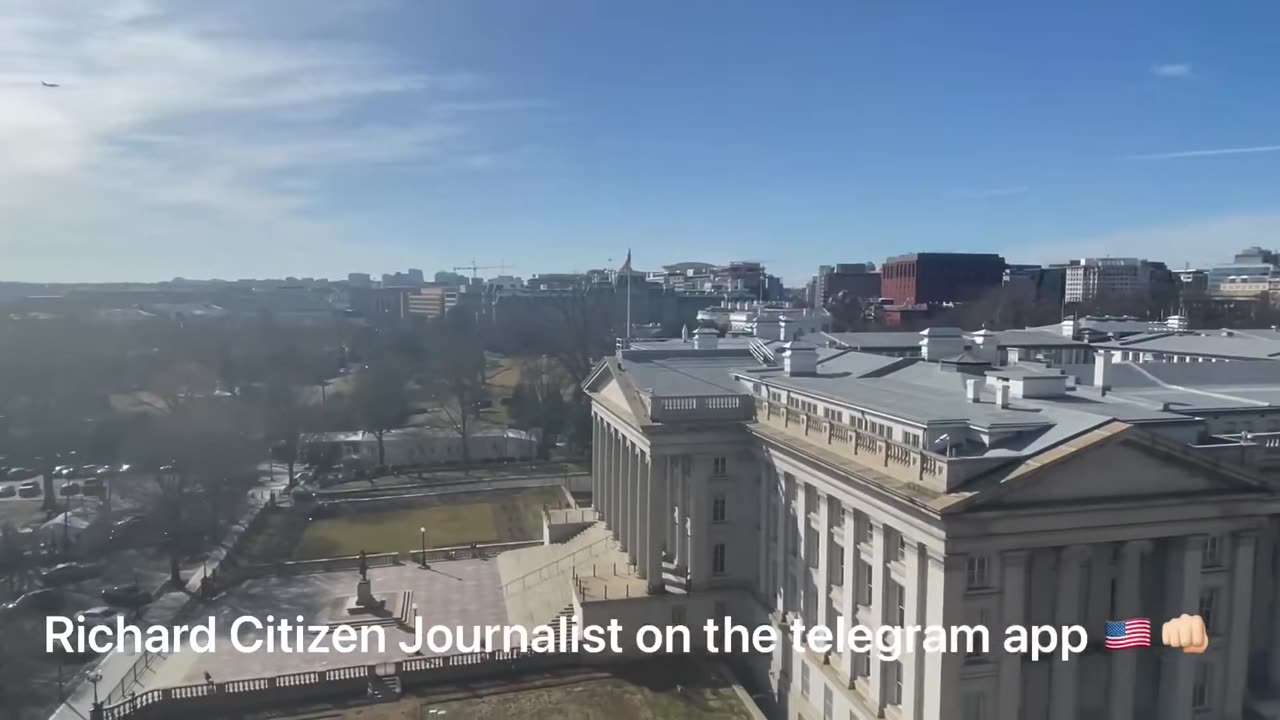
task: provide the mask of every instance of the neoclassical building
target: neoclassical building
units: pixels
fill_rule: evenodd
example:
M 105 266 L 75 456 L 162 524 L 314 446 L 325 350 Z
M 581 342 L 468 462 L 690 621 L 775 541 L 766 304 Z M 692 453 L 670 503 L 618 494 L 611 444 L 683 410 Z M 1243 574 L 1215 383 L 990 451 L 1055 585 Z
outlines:
M 1104 352 L 1092 366 L 1055 367 L 1040 361 L 1000 365 L 994 342 L 937 327 L 922 333 L 920 357 L 894 357 L 804 344 L 718 338 L 706 329 L 685 340 L 632 343 L 602 361 L 584 385 L 593 402 L 593 503 L 628 559 L 631 582 L 579 581 L 574 603 L 585 622 L 700 624 L 707 618 L 729 615 L 742 624 L 866 625 L 985 625 L 993 630 L 990 652 L 907 653 L 895 662 L 851 651 L 817 654 L 788 647 L 748 660 L 758 683 L 772 688 L 781 716 L 811 720 L 951 720 L 1209 718 L 1280 717 L 1280 612 L 1274 579 L 1280 498 L 1267 475 L 1280 465 L 1280 434 L 1218 435 L 1221 414 L 1280 421 L 1280 375 L 1232 372 L 1233 362 L 1199 366 L 1203 387 L 1149 382 Z M 1068 662 L 1002 652 L 1003 631 L 1009 625 L 1085 626 L 1091 646 Z M 1209 652 L 1196 657 L 1159 646 L 1159 624 L 1183 612 L 1203 615 L 1211 636 Z M 1101 646 L 1106 620 L 1150 617 L 1157 647 L 1115 653 Z

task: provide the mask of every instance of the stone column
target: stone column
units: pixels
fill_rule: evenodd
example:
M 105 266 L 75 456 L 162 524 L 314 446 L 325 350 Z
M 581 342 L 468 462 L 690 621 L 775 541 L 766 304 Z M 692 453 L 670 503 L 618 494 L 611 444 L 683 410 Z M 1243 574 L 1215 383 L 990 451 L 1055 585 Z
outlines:
M 646 564 L 646 576 L 650 592 L 660 592 L 664 587 L 662 572 L 662 554 L 667 527 L 665 505 L 667 486 L 667 458 L 663 456 L 651 456 L 650 461 L 647 505 L 648 509 L 647 524 L 648 530 Z
M 643 450 L 637 445 L 633 444 L 629 457 L 631 467 L 629 475 L 628 516 L 630 555 L 632 562 L 638 569 L 641 564 L 640 553 L 640 547 L 642 543 L 640 522 L 642 517 L 641 512 L 641 486 Z
M 967 557 L 962 555 L 940 556 L 928 551 L 926 615 L 926 626 L 950 626 L 962 623 L 964 596 L 967 580 Z M 963 652 L 946 653 L 925 653 L 925 668 L 923 710 L 920 717 L 926 720 L 952 717 L 963 701 L 960 688 Z
M 592 505 L 598 512 L 600 508 L 602 497 L 599 483 L 601 475 L 600 470 L 601 460 L 599 440 L 600 424 L 598 416 L 593 414 L 591 419 L 592 443 L 591 441 Z
M 859 589 L 856 572 L 859 555 L 856 543 L 856 519 L 855 514 L 851 509 L 844 521 L 844 574 L 845 580 L 842 598 L 842 613 L 849 628 L 857 623 L 856 612 L 856 605 Z M 842 660 L 842 669 L 849 686 L 853 686 L 855 678 L 853 662 L 857 654 L 847 648 Z
M 1136 540 L 1123 543 L 1118 551 L 1118 571 L 1116 582 L 1115 620 L 1133 618 L 1141 616 L 1141 603 L 1140 588 L 1142 576 L 1142 555 L 1150 549 L 1150 541 Z M 1134 716 L 1138 653 L 1132 649 L 1110 653 L 1109 720 L 1131 720 Z
M 887 583 L 885 526 L 880 522 L 872 520 L 872 600 L 868 625 L 873 633 L 886 621 Z M 878 715 L 883 712 L 885 696 L 885 682 L 884 663 L 873 654 L 871 660 L 871 667 L 869 687 L 869 702 Z
M 772 589 L 768 587 L 768 566 L 772 551 L 768 530 L 772 507 L 770 503 L 770 481 L 768 469 L 761 465 L 761 469 L 757 476 L 758 486 L 757 491 L 757 511 L 755 520 L 756 528 L 755 536 L 759 538 L 757 550 L 756 584 L 757 594 L 762 598 L 767 598 Z
M 664 531 L 665 547 L 669 555 L 674 559 L 678 553 L 678 547 L 677 530 L 678 494 L 677 458 L 670 456 L 664 456 L 662 461 L 666 480 L 665 485 L 665 493 L 663 501 L 663 515 L 662 519 Z
M 631 512 L 630 507 L 630 493 L 632 458 L 634 451 L 629 441 L 624 437 L 619 437 L 619 458 L 620 476 L 618 509 L 619 535 L 623 549 L 629 556 L 633 548 L 630 537 Z
M 1082 580 L 1082 563 L 1089 557 L 1090 547 L 1081 545 L 1074 545 L 1061 550 L 1058 563 L 1057 587 L 1061 590 L 1056 597 L 1054 616 L 1056 626 L 1063 627 L 1081 624 L 1084 610 L 1080 605 L 1081 595 L 1079 590 Z M 1065 662 L 1055 661 L 1051 666 L 1049 711 L 1051 720 L 1077 720 L 1077 710 L 1079 687 L 1079 670 L 1082 661 L 1075 656 Z
M 1205 536 L 1185 536 L 1169 539 L 1166 577 L 1168 582 L 1166 596 L 1169 601 L 1170 617 L 1184 613 L 1197 614 L 1199 606 Z M 1196 666 L 1201 658 L 1179 652 L 1170 652 L 1161 655 L 1159 690 L 1160 720 L 1189 720 L 1192 716 L 1192 699 Z M 1152 632 L 1157 633 L 1166 618 L 1158 618 Z M 1158 635 L 1153 641 L 1159 641 Z
M 787 591 L 788 585 L 788 574 L 791 570 L 789 557 L 787 549 L 787 540 L 789 532 L 788 521 L 788 507 L 785 477 L 771 470 L 770 474 L 772 479 L 772 492 L 775 499 L 776 524 L 775 553 L 777 587 L 776 591 L 778 611 L 784 614 L 790 601 Z
M 601 448 L 604 455 L 602 467 L 604 500 L 602 510 L 608 527 L 616 537 L 617 531 L 617 521 L 613 506 L 616 493 L 615 485 L 617 477 L 614 460 L 613 434 L 610 427 L 602 421 L 601 434 Z
M 689 480 L 689 508 L 686 520 L 689 537 L 689 574 L 693 591 L 705 586 L 706 581 L 711 577 L 711 561 L 710 552 L 707 546 L 707 534 L 706 527 L 708 520 L 705 493 L 707 485 L 701 472 L 696 467 Z
M 1226 663 L 1226 684 L 1222 705 L 1223 716 L 1229 720 L 1237 720 L 1243 716 L 1250 647 L 1250 632 L 1252 609 L 1255 548 L 1257 539 L 1256 532 L 1244 531 L 1235 534 L 1233 541 L 1233 551 L 1231 597 L 1231 613 L 1226 619 L 1230 624 Z
M 924 546 L 908 539 L 906 543 L 904 562 L 904 624 L 908 626 L 926 626 L 926 592 L 928 560 L 924 555 Z M 901 707 L 901 717 L 905 720 L 923 720 L 922 709 L 924 683 L 924 655 L 920 643 L 922 638 L 917 637 L 914 645 L 906 650 L 901 659 L 903 671 L 903 692 Z M 852 538 L 852 533 L 846 530 L 846 537 Z M 851 589 L 846 582 L 846 595 Z
M 819 494 L 817 511 L 819 524 L 819 531 L 818 564 L 816 581 L 817 593 L 816 623 L 831 628 L 829 613 L 831 585 L 830 580 L 831 548 L 831 534 L 829 512 L 829 497 L 824 494 Z
M 1003 552 L 1001 560 L 1002 586 L 1001 611 L 1004 627 L 1025 626 L 1027 603 L 1027 572 L 1028 552 L 1024 550 Z M 1023 655 L 1019 653 L 1001 653 L 997 656 L 999 661 L 997 691 L 999 720 L 1018 720 L 1021 716 L 1021 707 L 1023 687 L 1022 674 Z M 1079 596 L 1078 585 L 1060 587 L 1060 593 Z M 993 644 L 1003 642 L 997 632 Z
M 642 449 L 637 456 L 638 475 L 636 512 L 637 572 L 640 577 L 649 580 L 654 576 L 650 572 L 650 557 L 653 553 L 653 546 L 656 542 L 652 519 L 653 499 L 651 495 L 652 487 L 651 482 L 652 465 L 651 456 Z

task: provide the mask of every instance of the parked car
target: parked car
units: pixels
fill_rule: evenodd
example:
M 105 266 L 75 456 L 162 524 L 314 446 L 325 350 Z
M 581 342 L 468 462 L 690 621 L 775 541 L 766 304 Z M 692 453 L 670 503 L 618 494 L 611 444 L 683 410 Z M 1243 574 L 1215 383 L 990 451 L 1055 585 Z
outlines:
M 122 615 L 117 609 L 104 606 L 89 609 L 79 613 L 79 617 L 83 617 L 84 624 L 89 627 L 103 626 L 114 627 L 116 624 L 116 619 Z
M 19 497 L 26 498 L 31 498 L 40 497 L 43 493 L 40 483 L 37 481 L 27 481 L 20 484 L 18 490 Z
M 19 467 L 9 469 L 6 476 L 8 480 L 26 480 L 40 473 L 30 468 Z
M 108 535 L 107 543 L 117 546 L 134 541 L 145 521 L 143 517 L 139 516 L 134 516 L 118 521 L 114 523 Z
M 103 600 L 114 605 L 132 608 L 140 607 L 153 601 L 153 595 L 136 584 L 130 584 L 105 588 L 100 592 Z
M 90 563 L 66 562 L 53 567 L 40 574 L 41 581 L 47 586 L 64 584 L 99 576 L 104 569 L 100 564 Z
M 55 588 L 43 588 L 26 593 L 13 601 L 0 606 L 0 612 L 8 613 L 15 612 L 36 611 L 48 613 L 60 611 L 65 607 L 67 598 L 64 592 Z
M 71 496 L 80 495 L 82 491 L 81 485 L 76 482 L 65 482 L 60 489 L 61 496 Z
M 101 479 L 96 477 L 85 479 L 83 485 L 83 491 L 85 495 L 100 497 L 104 496 L 105 487 Z
M 17 496 L 17 488 L 12 485 L 4 485 L 0 487 L 0 498 L 13 498 Z

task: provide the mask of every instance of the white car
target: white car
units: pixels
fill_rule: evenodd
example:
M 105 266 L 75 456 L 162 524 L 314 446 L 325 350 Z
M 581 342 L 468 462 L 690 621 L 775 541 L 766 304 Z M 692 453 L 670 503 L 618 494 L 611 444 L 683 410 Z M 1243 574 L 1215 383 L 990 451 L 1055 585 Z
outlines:
M 83 617 L 83 622 L 86 627 L 90 627 L 105 626 L 114 628 L 116 626 L 117 618 L 121 616 L 120 612 L 114 608 L 104 606 L 88 609 L 79 614 Z

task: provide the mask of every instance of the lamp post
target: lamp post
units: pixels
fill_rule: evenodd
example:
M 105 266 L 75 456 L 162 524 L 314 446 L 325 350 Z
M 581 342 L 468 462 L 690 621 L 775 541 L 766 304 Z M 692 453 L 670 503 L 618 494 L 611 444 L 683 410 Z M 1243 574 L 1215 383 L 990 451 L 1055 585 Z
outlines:
M 88 674 L 87 679 L 93 684 L 94 698 L 93 703 L 95 707 L 100 705 L 98 693 L 98 684 L 103 678 L 101 671 L 95 670 Z
M 421 548 L 420 565 L 422 569 L 429 569 L 429 566 L 427 562 L 426 547 L 426 530 L 425 526 L 420 527 L 421 541 Z

